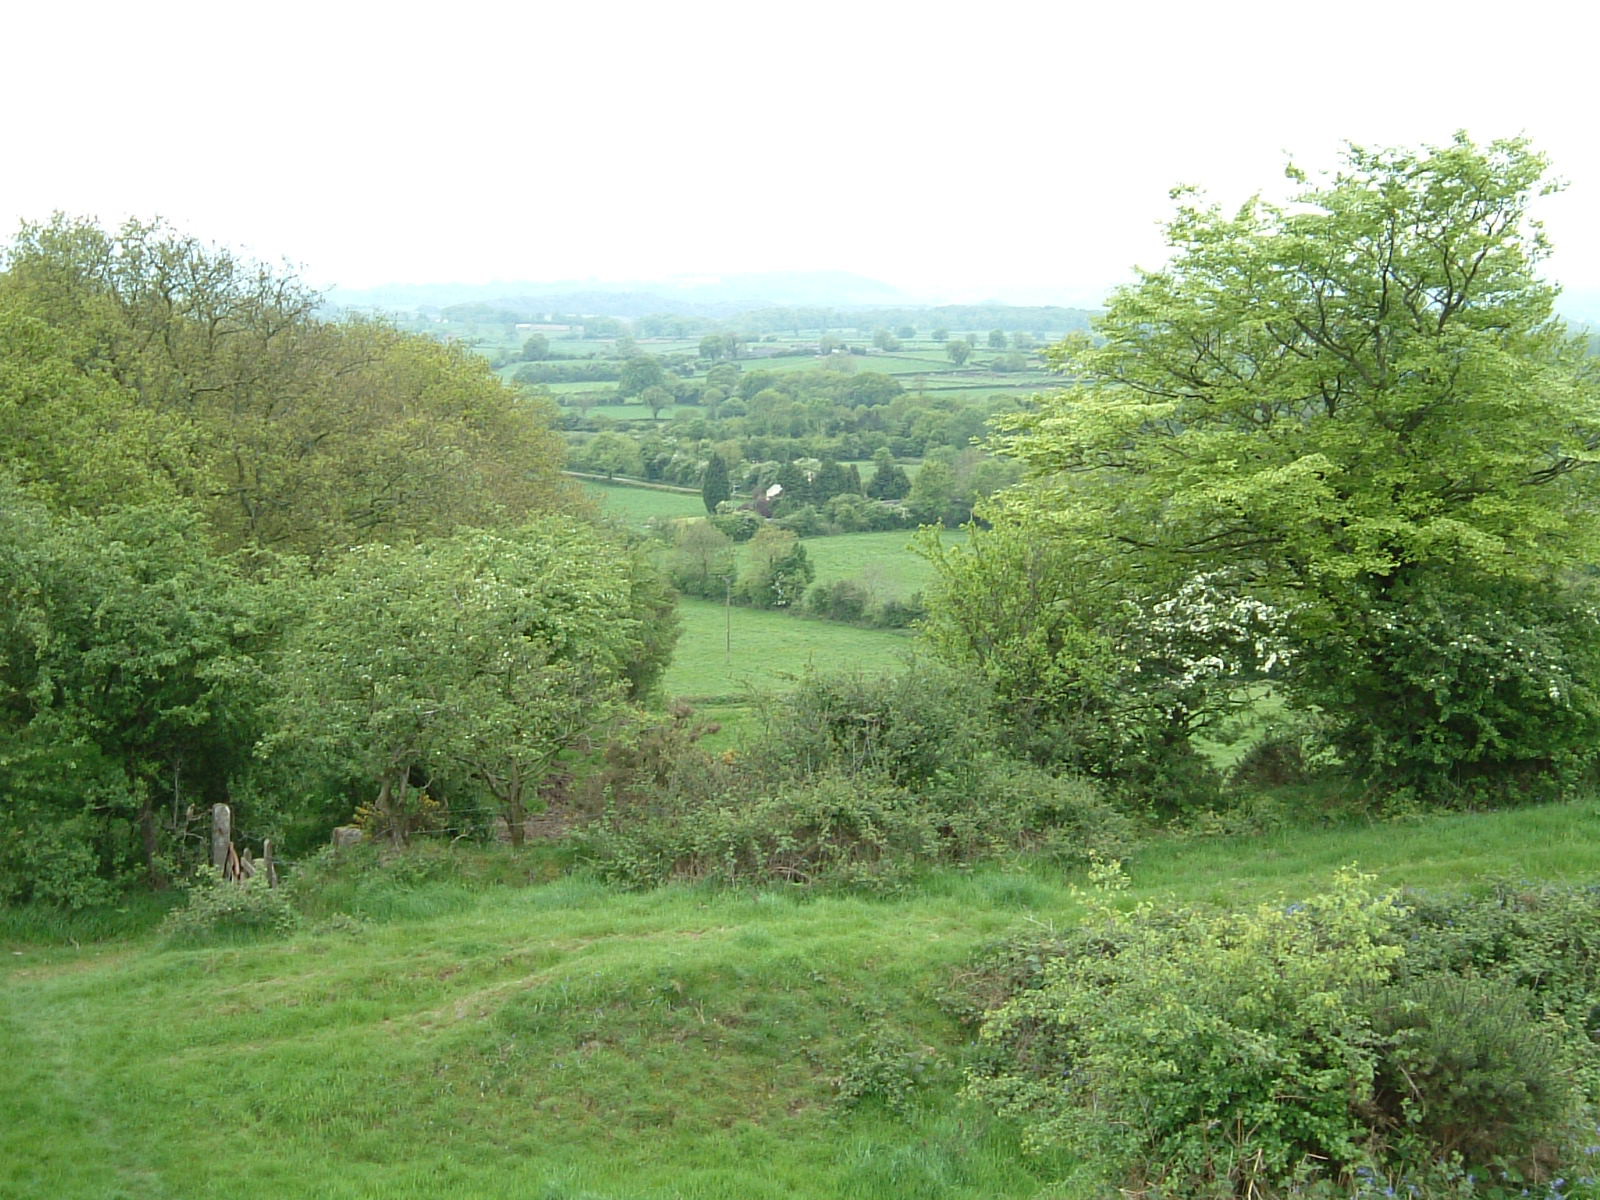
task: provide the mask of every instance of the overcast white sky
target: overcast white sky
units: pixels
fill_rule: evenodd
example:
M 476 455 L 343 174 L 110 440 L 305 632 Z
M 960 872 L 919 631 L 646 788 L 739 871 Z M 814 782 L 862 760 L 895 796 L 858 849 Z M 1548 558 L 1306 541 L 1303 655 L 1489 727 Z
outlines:
M 1284 161 L 1329 168 L 1343 139 L 1374 146 L 1444 142 L 1460 127 L 1481 141 L 1526 132 L 1572 185 L 1544 211 L 1557 250 L 1549 273 L 1576 291 L 1600 289 L 1600 143 L 1593 103 L 1594 8 L 1550 3 L 1278 2 L 933 5 L 861 0 L 784 5 L 700 0 L 639 4 L 285 2 L 261 5 L 66 2 L 13 5 L 0 36 L 0 93 L 9 115 L 0 149 L 0 232 L 59 210 L 116 223 L 127 215 L 164 216 L 183 230 L 272 261 L 288 260 L 318 286 L 507 279 L 633 279 L 779 269 L 847 269 L 935 297 L 1093 300 L 1135 264 L 1156 265 L 1171 185 L 1195 182 L 1230 204 L 1258 189 L 1281 189 Z

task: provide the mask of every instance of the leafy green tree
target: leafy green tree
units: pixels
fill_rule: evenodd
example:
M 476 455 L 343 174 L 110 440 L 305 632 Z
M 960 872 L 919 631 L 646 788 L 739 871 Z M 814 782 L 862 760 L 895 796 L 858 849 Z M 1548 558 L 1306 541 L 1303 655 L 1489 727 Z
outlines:
M 675 529 L 673 550 L 669 560 L 669 575 L 674 585 L 683 593 L 694 596 L 722 599 L 726 582 L 736 574 L 732 539 L 707 521 L 690 521 L 680 525 Z
M 915 327 L 909 324 L 903 324 L 897 328 L 895 332 L 897 337 L 902 340 L 910 340 L 916 338 L 916 331 Z
M 171 478 L 154 467 L 165 454 L 182 452 L 182 431 L 178 424 L 139 406 L 136 395 L 102 370 L 82 368 L 63 334 L 35 317 L 0 307 L 0 456 L 22 488 L 60 508 L 97 513 L 108 506 L 173 498 L 176 493 Z
M 375 546 L 352 551 L 313 591 L 303 615 L 288 635 L 279 674 L 278 729 L 269 745 L 311 747 L 375 790 L 370 806 L 389 835 L 403 841 L 418 803 L 419 780 L 455 772 L 468 775 L 497 799 L 514 843 L 520 843 L 529 800 L 560 754 L 599 727 L 629 691 L 626 669 L 646 644 L 631 593 L 638 583 L 630 554 L 581 524 L 552 518 L 511 535 L 474 533 L 406 548 Z
M 224 800 L 247 769 L 263 692 L 256 663 L 264 624 L 251 590 L 211 553 L 199 518 L 181 505 L 130 506 L 94 519 L 54 515 L 6 488 L 0 490 L 0 795 L 0 896 L 80 903 L 104 898 L 104 887 L 138 877 L 161 887 L 180 863 L 189 808 Z
M 1006 333 L 1000 329 L 994 329 L 989 332 L 987 340 L 988 348 L 992 350 L 1005 350 L 1008 344 Z
M 25 226 L 6 250 L 0 281 L 0 308 L 45 325 L 55 341 L 51 406 L 87 433 L 121 409 L 114 432 L 98 451 L 111 478 L 128 473 L 128 454 L 142 455 L 144 472 L 201 508 L 220 547 L 295 551 L 315 559 L 354 543 L 378 538 L 413 539 L 471 524 L 512 522 L 571 500 L 560 474 L 564 448 L 549 428 L 550 410 L 503 387 L 482 358 L 465 348 L 367 321 L 325 322 L 316 316 L 320 298 L 304 285 L 156 224 L 131 222 L 112 235 L 92 224 L 59 218 L 47 225 Z M 21 373 L 38 375 L 40 349 L 7 345 L 0 362 L 32 361 Z M 83 406 L 91 394 L 101 412 L 92 417 Z M 75 415 L 60 407 L 74 395 Z M 52 470 L 41 457 L 33 470 Z
M 887 352 L 898 351 L 901 347 L 900 340 L 887 328 L 880 327 L 873 332 L 873 345 L 880 350 Z
M 748 603 L 761 608 L 784 608 L 798 605 L 815 574 L 815 569 L 798 537 L 791 531 L 768 525 L 760 529 L 749 542 L 744 569 L 735 585 L 735 594 Z
M 649 355 L 636 355 L 625 362 L 620 373 L 618 389 L 619 396 L 630 397 L 639 395 L 648 388 L 662 386 L 666 381 L 666 376 L 659 360 Z
M 524 342 L 521 353 L 522 360 L 528 362 L 537 362 L 542 361 L 549 356 L 549 338 L 543 333 L 533 333 Z
M 608 480 L 620 475 L 641 479 L 644 474 L 643 456 L 638 441 L 626 434 L 608 430 L 597 434 L 587 443 L 582 452 L 582 461 L 591 469 L 605 474 Z
M 889 450 L 885 446 L 875 452 L 873 458 L 874 473 L 866 483 L 865 494 L 870 498 L 882 500 L 897 500 L 906 497 L 911 492 L 911 481 L 905 470 L 896 464 Z
M 930 335 L 933 340 L 940 343 L 946 342 L 949 338 L 949 330 L 943 327 L 937 327 L 932 330 Z
M 1546 161 L 1519 138 L 1479 148 L 1462 134 L 1449 145 L 1420 151 L 1348 149 L 1343 169 L 1284 208 L 1257 199 L 1233 215 L 1185 198 L 1168 229 L 1172 264 L 1115 294 L 1095 342 L 1080 338 L 1051 349 L 1051 361 L 1077 383 L 1003 423 L 997 447 L 1024 463 L 1031 479 L 989 511 L 1019 537 L 1050 541 L 1072 570 L 1099 581 L 1102 612 L 1155 605 L 1201 576 L 1286 616 L 1288 648 L 1273 670 L 1293 702 L 1326 712 L 1349 765 L 1370 779 L 1432 796 L 1556 777 L 1592 757 L 1600 716 L 1591 669 L 1597 639 L 1580 568 L 1594 559 L 1595 392 L 1591 368 L 1551 315 L 1554 289 L 1537 274 L 1547 247 L 1527 208 L 1546 189 Z M 1539 659 L 1502 671 L 1438 642 L 1459 637 Z
M 702 481 L 702 498 L 708 513 L 715 513 L 720 504 L 730 499 L 732 495 L 732 488 L 726 461 L 720 454 L 713 453 L 707 463 Z
M 699 357 L 715 361 L 721 359 L 726 353 L 726 345 L 722 335 L 713 333 L 704 335 L 701 339 L 699 345 Z
M 959 525 L 970 513 L 970 504 L 963 504 L 954 469 L 947 460 L 930 457 L 924 461 L 907 495 L 907 507 L 918 524 L 938 524 Z
M 652 418 L 658 420 L 660 411 L 673 403 L 673 395 L 666 387 L 659 385 L 654 385 L 644 389 L 640 394 L 640 398 L 650 410 Z
M 945 349 L 948 359 L 957 366 L 963 365 L 970 356 L 972 348 L 971 343 L 963 339 L 954 339 L 945 342 Z

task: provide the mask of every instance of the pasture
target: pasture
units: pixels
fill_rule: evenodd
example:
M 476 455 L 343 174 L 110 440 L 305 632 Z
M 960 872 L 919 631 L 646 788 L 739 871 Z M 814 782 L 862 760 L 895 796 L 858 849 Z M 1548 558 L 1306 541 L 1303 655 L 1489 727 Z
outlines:
M 875 601 L 889 598 L 904 599 L 916 592 L 925 590 L 934 582 L 934 569 L 930 563 L 911 549 L 913 530 L 859 533 L 803 539 L 808 557 L 815 567 L 817 584 L 844 578 L 855 578 L 865 585 Z M 963 545 L 967 539 L 966 532 L 945 530 L 941 536 L 947 545 Z
M 811 668 L 821 671 L 858 670 L 869 675 L 890 671 L 902 664 L 914 648 L 914 640 L 906 631 L 866 629 L 774 611 L 727 605 L 710 600 L 685 597 L 678 602 L 683 631 L 664 682 L 667 695 L 694 700 L 744 700 L 754 691 L 779 689 Z
M 620 483 L 608 483 L 586 478 L 580 482 L 584 493 L 599 506 L 604 514 L 630 526 L 641 527 L 653 521 L 671 521 L 684 518 L 705 517 L 706 509 L 699 493 Z

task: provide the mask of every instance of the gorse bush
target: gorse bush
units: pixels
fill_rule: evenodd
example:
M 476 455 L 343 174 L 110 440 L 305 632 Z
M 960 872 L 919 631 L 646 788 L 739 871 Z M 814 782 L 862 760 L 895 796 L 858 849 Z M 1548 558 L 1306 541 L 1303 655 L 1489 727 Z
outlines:
M 982 686 L 947 670 L 919 665 L 894 675 L 872 678 L 849 674 L 807 674 L 790 693 L 767 701 L 764 734 L 753 755 L 771 774 L 803 777 L 826 769 L 880 775 L 902 786 L 920 787 L 977 769 L 995 742 L 991 701 Z
M 1575 1127 L 1581 1111 L 1581 1093 L 1574 1087 L 1571 1055 L 1555 1030 L 1531 1017 L 1524 993 L 1502 981 L 1429 973 L 1386 991 L 1372 1016 L 1381 1053 L 1373 1090 L 1372 1130 L 1408 1158 L 1495 1168 L 1502 1177 L 1523 1182 L 1551 1178 L 1560 1156 L 1559 1136 Z

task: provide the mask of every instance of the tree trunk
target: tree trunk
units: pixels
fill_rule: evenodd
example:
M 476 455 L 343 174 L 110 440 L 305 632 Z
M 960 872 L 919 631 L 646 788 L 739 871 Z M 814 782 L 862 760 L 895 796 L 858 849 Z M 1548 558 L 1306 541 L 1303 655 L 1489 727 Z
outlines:
M 159 836 L 153 799 L 146 793 L 141 802 L 137 820 L 145 862 L 148 886 L 153 890 L 165 890 L 169 881 L 159 865 Z

